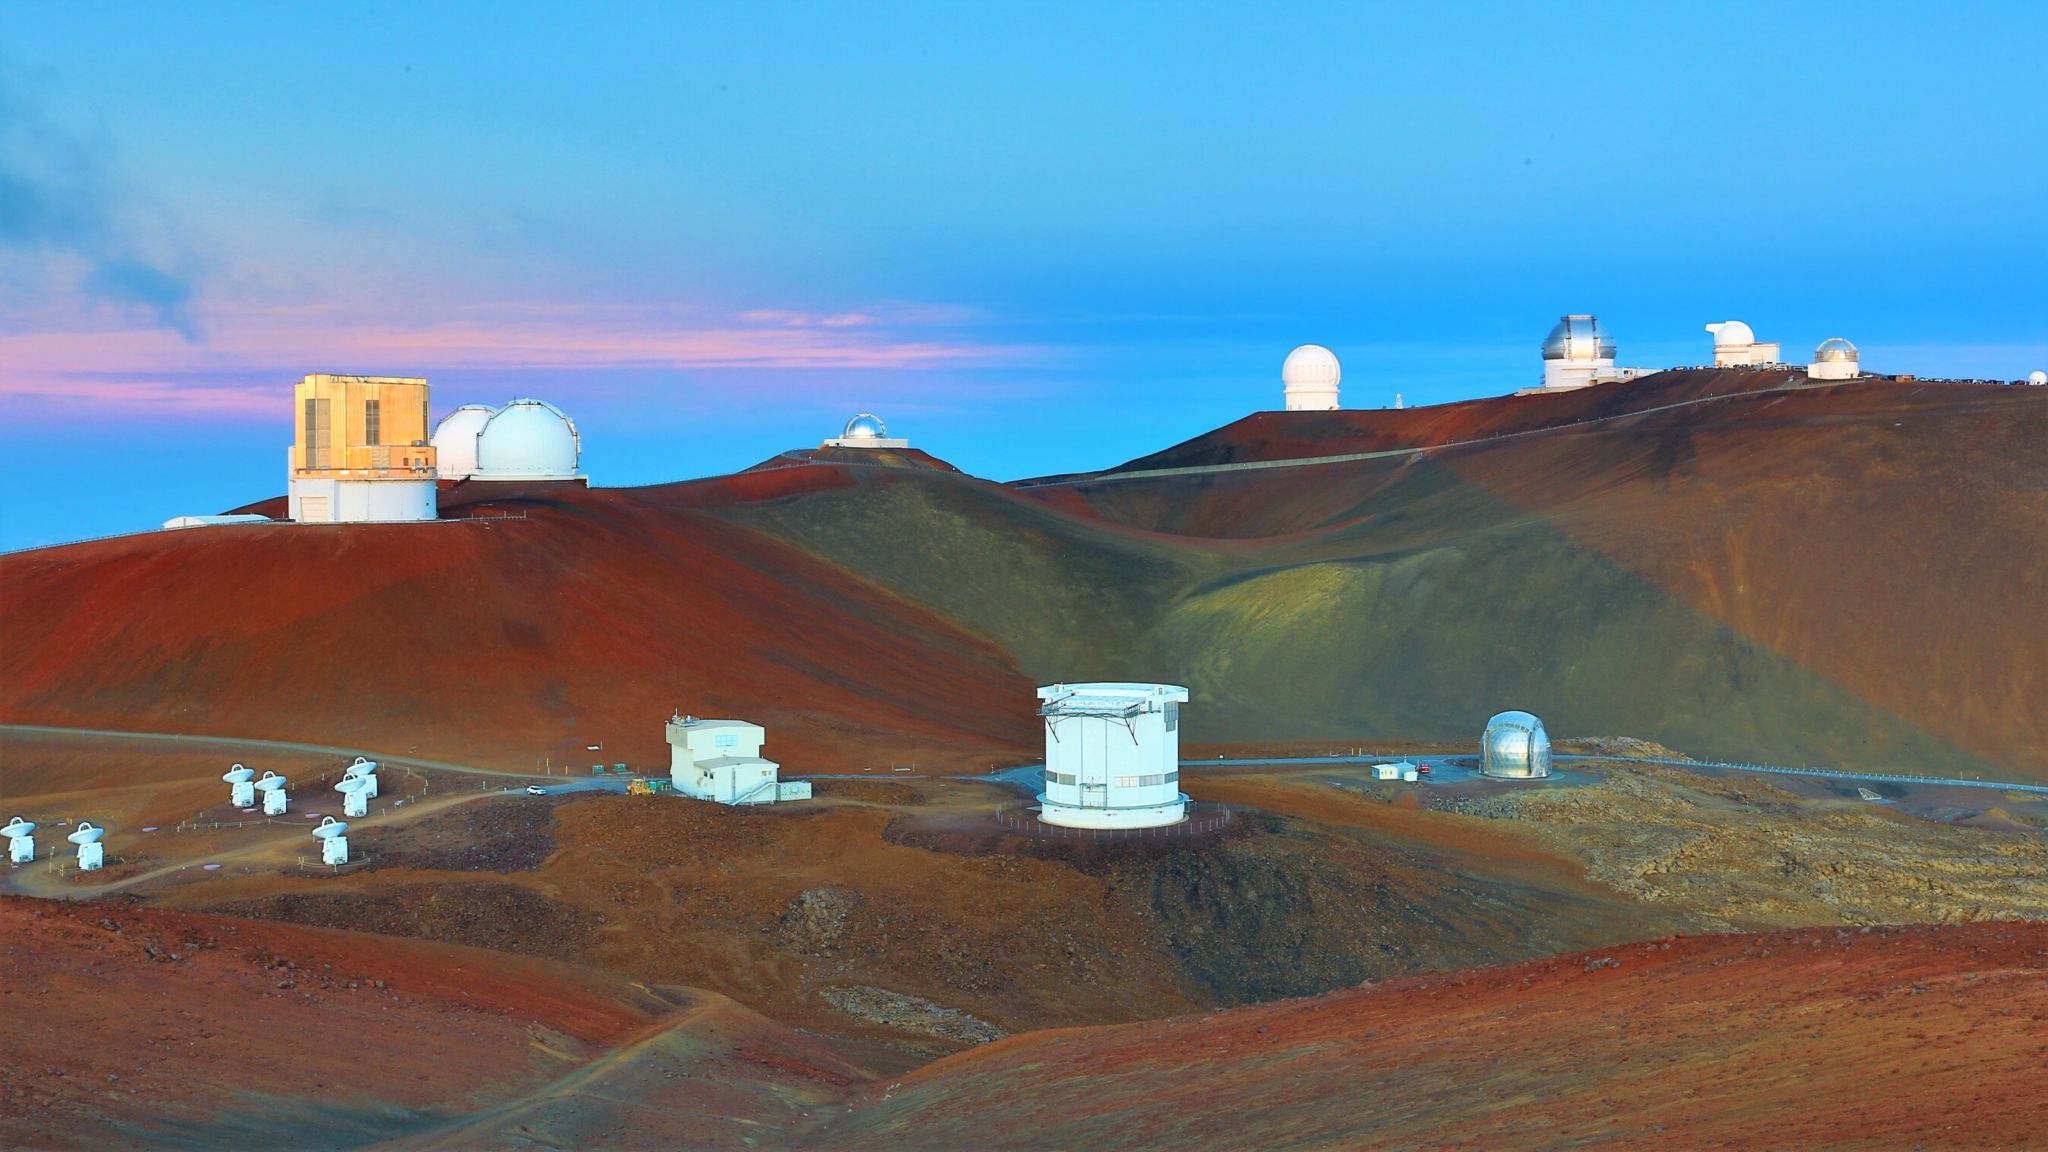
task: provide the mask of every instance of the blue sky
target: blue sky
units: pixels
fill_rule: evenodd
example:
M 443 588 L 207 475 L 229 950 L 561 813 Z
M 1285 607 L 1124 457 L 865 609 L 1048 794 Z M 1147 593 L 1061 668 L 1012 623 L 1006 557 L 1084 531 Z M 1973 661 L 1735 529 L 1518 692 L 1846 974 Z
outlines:
M 1287 6 L 943 5 L 507 6 L 82 5 L 12 4 L 0 42 L 0 442 L 19 463 L 0 483 L 0 549 L 128 530 L 281 492 L 290 382 L 308 370 L 427 374 L 439 409 L 538 394 L 577 416 L 597 483 L 636 484 L 724 472 L 820 439 L 858 408 L 960 467 L 996 479 L 1109 465 L 1278 403 L 1278 364 L 1294 343 L 1327 343 L 1344 359 L 1346 406 L 1431 403 L 1504 392 L 1534 380 L 1537 343 L 1560 312 L 1598 311 L 1632 365 L 1695 363 L 1707 356 L 1706 321 L 1738 317 L 1794 354 L 1833 334 L 1852 338 L 1873 370 L 2012 378 L 2048 364 L 2048 142 L 2038 50 L 2048 39 L 2048 4 Z

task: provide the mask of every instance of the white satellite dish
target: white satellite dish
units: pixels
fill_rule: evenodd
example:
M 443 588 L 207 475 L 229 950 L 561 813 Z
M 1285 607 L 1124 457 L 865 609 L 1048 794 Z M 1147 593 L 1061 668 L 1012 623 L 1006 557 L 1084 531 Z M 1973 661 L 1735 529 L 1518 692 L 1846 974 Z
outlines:
M 10 820 L 4 827 L 0 827 L 0 833 L 11 839 L 31 836 L 38 826 L 34 823 L 25 821 L 18 815 Z
M 357 756 L 353 764 L 349 766 L 349 771 L 365 774 L 374 774 L 379 767 L 378 763 L 361 756 Z
M 335 790 L 345 793 L 351 793 L 361 791 L 369 787 L 371 783 L 368 777 L 353 775 L 348 775 L 335 785 Z
M 336 821 L 334 817 L 329 816 L 324 818 L 319 826 L 312 830 L 312 835 L 323 840 L 344 836 L 349 826 L 346 822 Z
M 262 778 L 254 781 L 254 788 L 267 792 L 286 787 L 288 781 L 286 777 L 278 775 L 273 771 L 266 770 Z
M 256 772 L 237 763 L 229 772 L 223 774 L 221 780 L 233 784 L 239 784 L 247 782 L 254 778 Z
M 81 821 L 76 830 L 69 834 L 67 839 L 75 844 L 84 845 L 100 842 L 104 834 L 104 829 L 92 826 L 89 822 Z

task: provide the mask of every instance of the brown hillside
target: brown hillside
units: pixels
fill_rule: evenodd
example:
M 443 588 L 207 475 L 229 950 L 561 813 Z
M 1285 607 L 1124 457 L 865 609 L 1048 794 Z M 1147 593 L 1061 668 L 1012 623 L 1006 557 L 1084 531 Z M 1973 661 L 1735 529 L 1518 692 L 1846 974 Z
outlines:
M 7 605 L 0 715 L 8 720 L 130 730 L 210 733 L 345 743 L 519 769 L 602 760 L 666 765 L 661 723 L 675 708 L 702 715 L 734 712 L 770 727 L 769 753 L 798 773 L 919 757 L 970 762 L 1018 754 L 1034 734 L 1028 684 L 1003 654 L 925 611 L 761 535 L 701 516 L 695 504 L 786 495 L 837 481 L 837 469 L 799 469 L 631 491 L 557 485 L 528 495 L 452 507 L 524 513 L 525 519 L 409 525 L 253 526 L 152 533 L 0 558 L 0 601 Z
M 1577 956 L 1194 1017 L 1103 1029 L 1034 1033 L 961 1054 L 861 1095 L 862 1105 L 825 1133 L 817 1147 L 1048 1149 L 1655 1148 L 2026 1148 L 2048 1127 L 2048 1097 L 2038 1080 L 2048 1037 L 2048 924 L 1819 931 L 1655 941 Z

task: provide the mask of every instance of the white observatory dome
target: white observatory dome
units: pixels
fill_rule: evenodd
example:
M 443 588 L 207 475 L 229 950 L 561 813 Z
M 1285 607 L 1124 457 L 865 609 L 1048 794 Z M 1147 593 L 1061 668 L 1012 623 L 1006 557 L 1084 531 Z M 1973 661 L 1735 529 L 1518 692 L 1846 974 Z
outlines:
M 1836 337 L 1827 339 L 1818 346 L 1814 358 L 1816 362 L 1855 362 L 1859 360 L 1859 352 L 1852 343 L 1842 338 Z
M 2036 386 L 2041 386 L 2048 385 L 2048 371 L 2037 370 L 2030 373 L 2028 380 L 2029 385 Z
M 1717 348 L 1733 346 L 1746 346 L 1756 343 L 1753 328 L 1738 319 L 1706 324 L 1705 330 L 1714 334 L 1714 342 Z
M 463 405 L 448 415 L 436 426 L 430 441 L 436 450 L 437 474 L 442 479 L 459 479 L 473 475 L 478 471 L 478 438 L 496 410 L 484 405 Z
M 1588 314 L 1575 314 L 1562 317 L 1542 343 L 1542 358 L 1547 361 L 1559 360 L 1574 361 L 1612 361 L 1616 354 L 1616 343 L 1601 327 L 1595 316 Z
M 863 412 L 855 415 L 847 422 L 842 433 L 842 439 L 864 440 L 887 439 L 886 425 L 877 415 Z
M 551 405 L 535 399 L 515 399 L 487 419 L 476 441 L 476 478 L 488 480 L 564 480 L 576 478 L 580 454 L 580 439 L 572 420 Z
M 1334 353 L 1321 345 L 1307 344 L 1295 348 L 1286 358 L 1282 366 L 1283 391 L 1286 411 L 1334 410 L 1339 407 L 1340 364 Z
M 1283 383 L 1291 387 L 1300 386 L 1319 388 L 1334 388 L 1340 384 L 1341 368 L 1337 357 L 1328 349 L 1319 345 L 1309 344 L 1297 347 L 1285 358 L 1282 370 Z

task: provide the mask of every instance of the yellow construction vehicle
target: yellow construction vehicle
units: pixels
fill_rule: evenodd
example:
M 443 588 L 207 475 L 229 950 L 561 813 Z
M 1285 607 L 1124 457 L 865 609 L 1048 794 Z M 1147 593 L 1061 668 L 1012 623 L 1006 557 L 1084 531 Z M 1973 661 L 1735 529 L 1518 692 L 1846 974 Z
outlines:
M 629 782 L 627 793 L 631 795 L 655 795 L 657 790 L 653 781 L 646 778 L 640 778 L 636 777 Z

